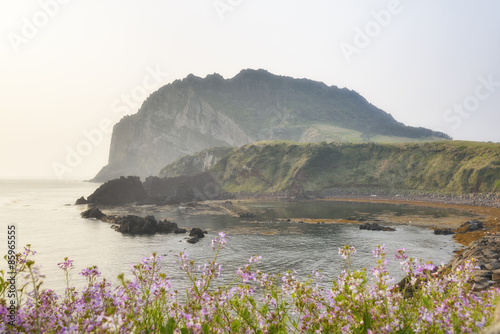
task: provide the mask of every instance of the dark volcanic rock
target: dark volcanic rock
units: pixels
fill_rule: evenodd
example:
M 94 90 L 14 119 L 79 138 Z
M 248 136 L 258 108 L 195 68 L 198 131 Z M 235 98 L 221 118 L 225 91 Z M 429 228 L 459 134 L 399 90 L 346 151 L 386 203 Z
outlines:
M 81 213 L 82 218 L 92 218 L 107 222 L 112 224 L 111 228 L 119 232 L 126 234 L 144 234 L 167 233 L 174 233 L 179 234 L 188 232 L 186 229 L 179 228 L 175 222 L 164 220 L 157 221 L 154 216 L 149 215 L 145 217 L 135 216 L 137 215 L 117 216 L 108 216 L 97 208 L 92 208 Z M 195 238 L 200 238 L 204 237 L 203 232 L 200 233 L 201 229 L 193 229 Z
M 187 229 L 179 228 L 175 230 L 174 233 L 177 234 L 182 234 L 187 233 Z
M 121 177 L 107 182 L 100 186 L 93 194 L 88 197 L 88 203 L 99 204 L 118 205 L 140 201 L 144 200 L 148 197 L 143 185 L 139 177 L 131 176 L 125 177 Z
M 475 258 L 476 264 L 481 269 L 475 271 L 471 281 L 474 283 L 474 290 L 483 290 L 491 286 L 500 287 L 500 233 L 495 233 L 484 236 L 483 238 L 473 242 L 450 262 L 448 263 L 447 268 L 455 271 L 460 265 L 464 265 L 466 261 L 469 261 Z
M 158 223 L 158 233 L 182 233 L 177 231 L 180 230 L 175 222 L 171 222 L 165 219 L 164 221 L 160 220 Z
M 165 178 L 161 178 L 154 176 L 147 177 L 144 183 L 144 188 L 149 197 L 148 202 L 160 205 L 171 204 L 179 204 L 182 202 L 191 202 L 193 206 L 199 201 L 223 198 L 224 196 L 216 181 L 211 173 L 205 172 L 197 175 L 181 176 Z
M 478 220 L 471 220 L 469 221 L 468 221 L 462 225 L 459 228 L 461 232 L 469 232 L 478 230 L 484 228 L 483 224 L 484 223 Z
M 450 235 L 455 234 L 455 231 L 450 228 L 445 228 L 441 229 L 435 229 L 434 232 L 435 235 Z
M 115 218 L 114 224 L 118 225 L 115 229 L 119 232 L 127 234 L 154 234 L 158 232 L 158 223 L 154 217 L 152 216 L 141 217 L 133 215 L 128 215 Z
M 100 220 L 103 220 L 107 218 L 107 214 L 106 216 L 100 209 L 96 208 L 92 208 L 90 209 L 85 211 L 81 213 L 81 217 L 84 218 L 92 218 Z
M 76 200 L 75 205 L 80 205 L 87 204 L 88 202 L 84 197 L 83 195 L 81 198 L 80 196 L 80 198 Z
M 204 232 L 199 228 L 194 228 L 192 229 L 191 230 L 189 236 L 199 238 L 204 238 Z
M 380 231 L 395 231 L 395 229 L 394 228 L 381 226 L 376 223 L 366 223 L 361 225 L 360 226 L 360 230 Z
M 192 244 L 194 244 L 198 242 L 199 240 L 199 238 L 195 237 L 189 239 L 185 242 Z

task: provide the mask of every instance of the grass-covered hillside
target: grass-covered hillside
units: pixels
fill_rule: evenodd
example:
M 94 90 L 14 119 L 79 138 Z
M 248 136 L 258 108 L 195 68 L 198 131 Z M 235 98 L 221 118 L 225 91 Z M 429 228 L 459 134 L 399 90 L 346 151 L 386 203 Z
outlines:
M 281 192 L 316 192 L 341 188 L 375 188 L 391 190 L 411 190 L 434 193 L 477 193 L 500 192 L 500 144 L 495 144 L 453 141 L 413 144 L 375 144 L 371 143 L 355 144 L 318 143 L 304 144 L 280 141 L 282 142 L 260 142 L 244 146 L 231 152 L 212 167 L 211 172 L 219 181 L 225 191 L 232 193 L 239 192 L 260 193 Z
M 189 176 L 199 174 L 209 170 L 213 165 L 229 153 L 235 149 L 232 147 L 217 147 L 213 148 L 210 148 L 197 153 L 180 158 L 167 166 L 160 171 L 159 176 L 160 178 L 183 176 Z

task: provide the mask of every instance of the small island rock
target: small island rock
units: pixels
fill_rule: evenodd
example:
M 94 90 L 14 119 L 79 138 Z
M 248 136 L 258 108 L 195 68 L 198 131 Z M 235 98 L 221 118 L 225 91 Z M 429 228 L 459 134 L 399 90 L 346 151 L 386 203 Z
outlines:
M 81 198 L 80 196 L 80 198 L 76 200 L 75 205 L 79 205 L 88 204 L 88 202 L 84 197 L 83 195 Z

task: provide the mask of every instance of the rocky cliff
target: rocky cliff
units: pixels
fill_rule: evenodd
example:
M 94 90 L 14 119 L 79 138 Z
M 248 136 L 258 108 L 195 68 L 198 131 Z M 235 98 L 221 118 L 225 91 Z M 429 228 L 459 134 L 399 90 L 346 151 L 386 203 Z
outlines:
M 225 146 L 236 147 L 261 140 L 289 140 L 299 142 L 380 140 L 382 135 L 384 140 L 432 140 L 438 138 L 449 138 L 444 134 L 421 128 L 410 127 L 398 122 L 390 115 L 372 105 L 356 92 L 305 79 L 296 79 L 275 75 L 263 70 L 244 70 L 233 78 L 226 80 L 216 73 L 203 79 L 192 75 L 163 87 L 148 97 L 136 114 L 125 117 L 114 126 L 108 165 L 103 168 L 93 180 L 102 182 L 124 175 L 136 175 L 144 178 L 151 175 L 157 175 L 163 167 L 181 157 L 212 147 Z

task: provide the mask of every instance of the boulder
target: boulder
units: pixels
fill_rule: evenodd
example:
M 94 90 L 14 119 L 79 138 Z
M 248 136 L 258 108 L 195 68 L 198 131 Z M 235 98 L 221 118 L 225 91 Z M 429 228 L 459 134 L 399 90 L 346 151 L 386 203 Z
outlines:
M 465 232 L 470 232 L 485 228 L 484 227 L 483 224 L 484 223 L 478 220 L 470 220 L 459 227 L 460 231 Z
M 204 238 L 204 232 L 199 228 L 194 228 L 192 229 L 191 230 L 189 236 L 197 238 Z
M 189 239 L 185 242 L 192 244 L 194 244 L 198 242 L 199 240 L 199 238 L 195 237 Z

